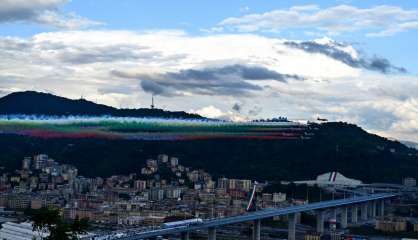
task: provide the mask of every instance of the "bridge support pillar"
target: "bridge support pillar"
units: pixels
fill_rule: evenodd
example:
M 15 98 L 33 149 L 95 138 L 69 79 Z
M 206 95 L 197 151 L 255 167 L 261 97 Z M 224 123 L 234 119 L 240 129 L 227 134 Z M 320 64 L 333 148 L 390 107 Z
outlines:
M 371 213 L 372 213 L 371 217 L 374 218 L 376 217 L 377 204 L 376 201 L 372 201 L 371 205 L 372 203 L 372 209 Z
M 289 215 L 288 216 L 288 240 L 296 240 L 296 224 L 297 218 L 296 214 L 291 214 Z
M 316 214 L 316 231 L 319 233 L 323 233 L 324 231 L 324 212 L 322 211 L 318 211 Z
M 216 240 L 216 228 L 212 227 L 208 229 L 208 240 Z
M 189 232 L 184 232 L 182 233 L 181 234 L 181 239 L 184 240 L 189 240 L 190 239 Z
M 368 205 L 369 204 L 365 203 L 361 205 L 361 220 L 366 221 L 368 218 Z
M 373 201 L 369 201 L 371 202 L 368 202 L 368 217 L 369 219 L 373 218 L 374 214 L 373 216 Z
M 337 220 L 337 208 L 334 208 L 330 211 L 332 211 L 331 214 L 331 218 Z
M 348 221 L 348 209 L 347 207 L 343 207 L 341 210 L 341 228 L 345 229 L 346 227 L 347 229 Z
M 384 214 L 385 202 L 386 201 L 382 200 L 380 202 L 379 215 L 382 217 L 384 217 L 385 213 Z
M 296 223 L 299 224 L 301 223 L 301 213 L 299 212 L 300 213 L 296 213 Z
M 255 220 L 253 224 L 253 232 L 252 239 L 255 240 L 260 240 L 261 236 L 261 220 Z
M 351 222 L 353 223 L 357 223 L 358 219 L 358 205 L 354 205 L 352 206 L 351 217 Z

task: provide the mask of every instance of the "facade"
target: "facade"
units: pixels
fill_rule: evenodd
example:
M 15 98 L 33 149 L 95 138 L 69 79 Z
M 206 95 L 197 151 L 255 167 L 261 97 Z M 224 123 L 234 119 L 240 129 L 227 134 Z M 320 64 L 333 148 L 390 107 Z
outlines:
M 170 163 L 171 167 L 175 167 L 178 166 L 179 162 L 179 159 L 175 157 L 171 157 L 170 159 Z
M 414 232 L 418 232 L 418 222 L 414 222 L 413 225 L 413 230 Z
M 416 187 L 416 179 L 411 177 L 407 177 L 403 179 L 403 185 L 407 187 Z
M 407 229 L 407 223 L 406 219 L 402 218 L 380 218 L 376 220 L 376 224 L 375 229 L 386 232 L 399 232 L 406 231 Z
M 321 235 L 320 233 L 312 232 L 313 233 L 308 233 L 304 236 L 304 240 L 321 240 Z
M 47 166 L 48 159 L 49 159 L 48 155 L 44 154 L 40 154 L 35 156 L 34 157 L 34 169 L 37 169 L 38 170 L 43 168 Z

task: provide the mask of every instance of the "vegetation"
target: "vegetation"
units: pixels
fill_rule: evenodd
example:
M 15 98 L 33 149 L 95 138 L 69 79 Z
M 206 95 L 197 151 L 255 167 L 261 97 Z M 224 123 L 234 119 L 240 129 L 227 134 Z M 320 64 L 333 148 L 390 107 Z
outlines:
M 30 210 L 26 213 L 30 216 L 30 219 L 33 223 L 33 230 L 37 232 L 39 237 L 46 240 L 74 240 L 78 239 L 77 235 L 85 233 L 88 227 L 88 219 L 79 219 L 77 218 L 73 221 L 69 223 L 64 221 L 60 215 L 58 210 L 54 209 L 46 208 L 42 208 L 37 210 Z M 48 236 L 44 235 L 49 232 Z
M 12 171 L 20 168 L 23 157 L 41 153 L 46 153 L 59 162 L 72 164 L 79 168 L 80 174 L 87 176 L 107 176 L 115 174 L 139 173 L 147 158 L 155 158 L 158 154 L 165 153 L 179 158 L 182 165 L 204 169 L 216 177 L 220 176 L 266 180 L 277 182 L 281 180 L 302 180 L 315 179 L 317 175 L 331 171 L 338 171 L 348 177 L 355 178 L 368 182 L 387 182 L 400 183 L 403 177 L 409 176 L 418 178 L 418 158 L 417 151 L 406 147 L 398 142 L 388 140 L 368 133 L 356 126 L 343 123 L 325 123 L 317 126 L 313 138 L 306 140 L 272 140 L 250 139 L 221 139 L 182 141 L 156 141 L 89 139 L 53 139 L 35 138 L 4 134 L 0 135 L 0 166 L 6 167 L 3 171 Z

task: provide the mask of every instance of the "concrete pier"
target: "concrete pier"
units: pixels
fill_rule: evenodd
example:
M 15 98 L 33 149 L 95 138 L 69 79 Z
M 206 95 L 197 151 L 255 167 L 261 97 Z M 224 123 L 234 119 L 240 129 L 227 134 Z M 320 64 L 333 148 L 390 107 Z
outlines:
M 386 201 L 382 200 L 380 201 L 379 214 L 379 215 L 383 217 L 385 215 L 384 211 L 385 213 L 385 202 Z
M 368 218 L 368 203 L 363 203 L 361 206 L 361 220 L 366 221 Z
M 358 205 L 354 205 L 352 206 L 351 217 L 351 222 L 353 223 L 357 223 L 358 221 Z
M 372 207 L 371 214 L 372 212 L 371 217 L 374 218 L 376 217 L 377 206 L 377 202 L 376 201 L 372 201 L 371 204 Z
M 288 216 L 288 240 L 296 240 L 296 226 L 297 218 L 296 214 L 291 214 L 289 215 Z
M 211 228 L 208 229 L 208 240 L 216 240 L 216 228 L 211 227 Z
M 184 232 L 182 233 L 181 234 L 181 239 L 184 240 L 189 240 L 190 239 L 189 232 Z
M 337 211 L 338 209 L 337 208 L 333 208 L 332 210 L 331 208 L 331 218 L 337 220 Z
M 322 211 L 318 211 L 316 214 L 316 231 L 319 233 L 323 233 L 324 231 L 324 212 Z
M 348 208 L 346 207 L 342 207 L 341 210 L 341 228 L 343 228 L 343 229 L 347 228 L 348 222 Z
M 255 240 L 260 240 L 261 236 L 261 220 L 256 220 L 255 222 L 254 220 L 253 226 L 253 230 L 252 239 Z

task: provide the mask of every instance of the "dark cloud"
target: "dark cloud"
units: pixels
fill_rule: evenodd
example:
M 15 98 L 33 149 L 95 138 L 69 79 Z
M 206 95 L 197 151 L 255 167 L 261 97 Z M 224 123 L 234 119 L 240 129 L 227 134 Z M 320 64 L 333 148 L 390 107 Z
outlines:
M 401 101 L 405 101 L 409 99 L 412 99 L 417 98 L 418 100 L 418 85 L 411 84 L 405 85 L 406 84 L 402 84 L 398 85 L 394 85 L 390 87 L 381 87 L 381 86 L 373 88 L 370 88 L 369 91 L 379 97 L 384 98 L 388 98 L 397 100 Z
M 402 73 L 406 73 L 407 71 L 406 69 L 402 67 L 398 67 L 393 65 L 386 59 L 378 57 L 375 56 L 375 57 L 369 60 L 370 61 L 363 60 L 364 64 L 368 69 L 376 71 L 380 71 L 383 73 L 398 72 Z
M 240 111 L 241 113 L 242 106 L 243 105 L 239 103 L 235 103 L 232 107 L 233 110 L 239 113 Z
M 143 47 L 139 47 L 135 45 L 110 45 L 112 46 L 92 47 L 78 47 L 58 46 L 50 46 L 59 52 L 58 59 L 64 62 L 75 64 L 87 64 L 99 62 L 131 61 L 138 60 L 142 60 L 151 61 L 162 57 L 162 53 L 155 51 L 151 51 Z
M 285 45 L 295 48 L 303 50 L 310 53 L 318 53 L 323 54 L 334 59 L 342 62 L 352 67 L 357 68 L 362 68 L 367 69 L 373 71 L 377 71 L 385 74 L 397 72 L 398 73 L 405 73 L 407 69 L 392 65 L 388 59 L 382 58 L 376 56 L 370 59 L 366 58 L 354 58 L 348 53 L 338 48 L 345 45 L 339 43 L 333 43 L 336 45 L 334 46 L 326 44 L 320 44 L 315 42 L 309 41 L 304 42 L 285 42 Z
M 263 110 L 262 107 L 258 106 L 254 106 L 253 108 L 248 111 L 248 115 L 252 116 L 256 116 L 260 114 L 262 111 Z
M 169 72 L 162 74 L 149 75 L 145 74 L 130 75 L 116 70 L 112 73 L 120 77 L 136 78 L 141 80 L 141 86 L 144 91 L 150 92 L 156 95 L 173 95 L 182 92 L 191 92 L 204 95 L 247 95 L 254 91 L 259 91 L 264 89 L 260 86 L 249 82 L 249 81 L 274 80 L 282 82 L 286 82 L 290 79 L 297 80 L 303 80 L 302 76 L 283 74 L 258 66 L 250 66 L 235 64 L 237 65 L 229 65 L 221 67 L 217 67 L 198 69 L 191 69 L 181 70 L 177 72 Z
M 7 37 L 0 37 L 0 47 L 1 51 L 5 52 L 18 51 L 26 51 L 32 47 L 32 44 L 27 41 L 22 40 L 17 38 Z
M 77 15 L 74 13 L 69 13 L 61 12 L 60 9 L 63 5 L 69 2 L 69 0 L 32 0 L 28 1 L 4 0 L 0 0 L 0 23 L 20 22 L 27 23 L 33 23 L 67 29 L 73 29 L 101 24 L 100 23 L 92 21 Z
M 119 86 L 105 86 L 107 87 L 98 88 L 98 92 L 101 94 L 123 94 L 125 95 L 132 94 L 138 91 L 137 87 Z
M 4 5 L 0 10 L 0 22 L 10 22 L 28 20 L 32 20 L 36 18 L 42 7 L 43 9 L 41 10 L 48 9 L 52 10 L 54 6 L 53 5 L 43 4 L 38 4 L 37 6 L 29 3 L 28 4 L 21 2 L 20 3 L 22 4 L 13 3 L 13 1 L 9 1 L 9 3 L 1 3 L 2 5 L 5 4 Z
M 152 93 L 155 95 L 160 95 L 169 96 L 173 94 L 166 88 L 162 85 L 154 81 L 150 80 L 142 80 L 140 83 L 140 85 L 144 91 Z

